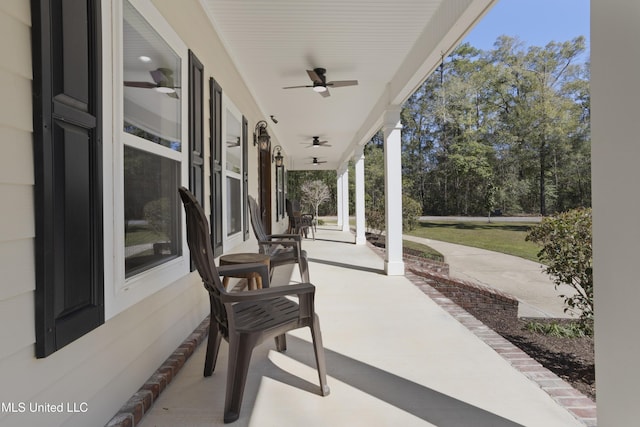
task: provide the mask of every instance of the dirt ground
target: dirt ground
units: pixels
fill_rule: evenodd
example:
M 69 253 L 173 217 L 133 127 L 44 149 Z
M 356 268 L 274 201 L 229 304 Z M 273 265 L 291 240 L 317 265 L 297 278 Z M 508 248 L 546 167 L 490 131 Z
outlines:
M 556 322 L 561 324 L 568 321 L 567 319 L 516 319 L 512 317 L 502 316 L 498 313 L 477 312 L 472 314 L 479 320 L 511 342 L 548 369 L 569 383 L 575 388 L 595 401 L 596 397 L 594 350 L 594 342 L 592 337 L 568 338 L 551 336 L 527 330 L 524 326 L 531 320 L 538 322 Z

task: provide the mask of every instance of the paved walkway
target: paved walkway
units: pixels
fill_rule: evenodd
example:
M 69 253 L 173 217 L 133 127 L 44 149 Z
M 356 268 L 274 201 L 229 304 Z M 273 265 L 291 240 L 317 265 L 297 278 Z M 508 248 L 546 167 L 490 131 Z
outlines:
M 571 317 L 564 313 L 563 299 L 559 295 L 574 293 L 573 289 L 569 286 L 563 285 L 556 290 L 548 275 L 543 272 L 541 264 L 506 254 L 419 237 L 404 235 L 404 239 L 424 244 L 429 246 L 443 254 L 450 268 L 450 276 L 473 281 L 502 291 L 513 296 L 519 300 L 519 317 Z

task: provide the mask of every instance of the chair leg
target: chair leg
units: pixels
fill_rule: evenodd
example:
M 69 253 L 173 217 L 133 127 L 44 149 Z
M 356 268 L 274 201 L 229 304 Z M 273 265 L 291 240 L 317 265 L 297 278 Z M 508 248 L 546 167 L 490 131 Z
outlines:
M 214 318 L 210 317 L 210 321 L 207 346 L 206 353 L 204 371 L 204 376 L 206 377 L 211 376 L 215 368 L 218 353 L 222 336 L 218 329 L 218 326 Z
M 321 334 L 318 316 L 314 314 L 314 318 L 310 327 L 312 335 L 312 339 L 313 343 L 321 391 L 321 396 L 329 396 L 330 390 L 327 384 L 326 375 L 326 367 L 324 351 Z
M 277 336 L 276 335 L 275 340 L 276 348 L 278 352 L 282 352 L 286 351 L 287 347 L 286 340 L 286 336 L 287 335 L 284 334 Z
M 247 376 L 253 349 L 257 342 L 257 337 L 254 335 L 240 334 L 242 335 L 229 336 L 229 354 L 224 416 L 224 422 L 229 423 L 235 421 L 239 418 L 246 380 Z

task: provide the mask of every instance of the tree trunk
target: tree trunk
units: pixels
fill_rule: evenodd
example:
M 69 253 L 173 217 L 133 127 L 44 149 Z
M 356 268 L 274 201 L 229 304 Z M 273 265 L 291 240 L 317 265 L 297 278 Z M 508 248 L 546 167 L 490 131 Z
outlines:
M 545 188 L 545 179 L 546 159 L 546 155 L 545 150 L 543 145 L 540 151 L 540 212 L 541 216 L 546 216 Z

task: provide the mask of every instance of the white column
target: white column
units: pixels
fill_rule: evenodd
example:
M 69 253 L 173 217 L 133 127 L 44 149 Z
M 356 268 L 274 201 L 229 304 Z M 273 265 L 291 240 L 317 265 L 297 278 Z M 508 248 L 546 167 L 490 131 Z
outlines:
M 342 175 L 341 170 L 336 170 L 337 178 L 337 193 L 336 198 L 337 196 L 337 202 L 336 206 L 337 210 L 337 223 L 338 227 L 341 227 L 343 218 L 342 209 L 342 201 L 343 203 L 342 196 Z
M 366 243 L 365 228 L 365 190 L 364 167 L 364 147 L 360 146 L 357 150 L 354 156 L 355 168 L 355 183 L 356 235 L 355 243 L 361 245 Z
M 350 231 L 349 216 L 349 192 L 348 165 L 343 166 L 342 181 L 342 216 L 343 214 L 342 223 L 342 231 Z
M 629 49 L 637 49 L 637 41 L 640 37 L 640 16 L 638 3 L 621 0 L 591 0 L 591 93 L 592 107 L 591 124 L 593 235 L 593 273 L 595 316 L 595 368 L 597 388 L 597 420 L 599 426 L 628 426 L 638 424 L 638 415 L 640 342 L 638 338 L 638 303 L 640 299 L 640 288 L 638 284 L 638 243 L 640 236 L 636 215 L 640 210 L 638 194 L 640 147 L 638 136 L 640 86 L 635 83 L 640 72 L 640 55 L 630 55 Z
M 404 264 L 402 256 L 402 187 L 401 164 L 401 123 L 400 118 L 401 106 L 394 106 L 386 111 L 383 123 L 384 145 L 385 196 L 386 245 L 385 266 L 386 275 L 404 275 Z

